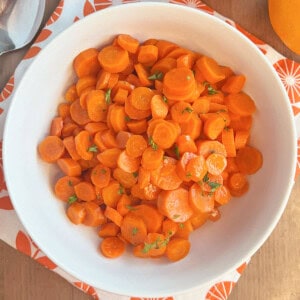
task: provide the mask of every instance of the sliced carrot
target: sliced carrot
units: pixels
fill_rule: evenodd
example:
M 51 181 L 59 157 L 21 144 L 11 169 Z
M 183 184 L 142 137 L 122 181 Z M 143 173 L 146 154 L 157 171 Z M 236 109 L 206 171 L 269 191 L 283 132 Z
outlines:
M 147 254 L 151 257 L 159 257 L 163 256 L 166 250 L 166 246 L 168 242 L 168 240 L 163 234 L 155 232 L 151 233 L 148 233 L 147 237 L 141 250 L 142 252 Z
M 179 101 L 172 106 L 170 112 L 171 112 L 171 116 L 174 121 L 180 123 L 186 122 L 191 118 L 191 114 L 193 111 L 193 109 L 191 105 L 190 104 L 183 101 Z
M 77 81 L 76 86 L 77 95 L 80 97 L 81 93 L 86 89 L 91 87 L 95 87 L 96 85 L 96 77 L 89 75 L 90 76 L 86 76 L 82 77 Z
M 126 68 L 129 64 L 129 59 L 128 52 L 122 48 L 118 46 L 109 45 L 109 46 L 102 48 L 98 55 L 98 60 L 103 69 L 109 72 L 113 73 L 117 73 L 121 72 L 126 69 Z
M 110 121 L 112 127 L 115 132 L 121 131 L 125 131 L 127 130 L 127 126 L 125 118 L 126 118 L 126 115 L 124 106 L 118 105 L 114 105 L 111 110 L 111 114 Z
M 133 245 L 137 245 L 142 243 L 146 240 L 147 234 L 147 228 L 145 222 L 139 217 L 130 213 L 128 213 L 128 214 L 124 216 L 123 221 L 121 225 L 121 233 L 124 239 Z
M 127 90 L 123 88 L 118 88 L 113 98 L 113 101 L 119 104 L 124 104 L 127 98 L 129 93 L 128 90 Z
M 178 223 L 178 229 L 176 233 L 174 234 L 174 238 L 181 238 L 186 239 L 188 240 L 190 236 L 191 232 L 193 232 L 194 229 L 190 220 L 190 219 L 185 222 L 181 223 Z
M 81 174 L 81 167 L 79 163 L 71 158 L 61 158 L 57 160 L 57 164 L 64 174 L 68 176 L 80 176 Z
M 229 94 L 235 94 L 241 92 L 242 88 L 243 89 L 246 79 L 247 78 L 243 75 L 233 75 L 229 77 L 228 77 L 226 81 L 222 87 L 222 91 Z
M 233 94 L 229 94 L 226 98 L 226 100 L 225 100 L 229 110 L 232 112 L 241 116 L 247 116 L 251 115 L 256 111 L 256 107 L 254 102 L 252 98 L 248 95 L 246 93 L 240 92 L 241 93 Z
M 88 131 L 82 130 L 80 133 L 75 136 L 75 142 L 76 150 L 80 157 L 85 160 L 91 160 L 93 157 L 93 151 L 91 151 L 92 144 L 91 141 L 92 139 Z
M 106 219 L 99 205 L 97 205 L 94 201 L 91 201 L 87 202 L 83 202 L 84 207 L 86 212 L 86 215 L 83 221 L 83 224 L 87 226 L 89 226 L 96 227 L 101 225 L 106 222 Z
M 207 213 L 198 213 L 194 215 L 193 215 L 191 219 L 190 218 L 191 226 L 192 224 L 194 230 L 200 227 L 205 224 L 209 217 L 209 214 Z
M 71 104 L 70 109 L 70 113 L 72 120 L 76 123 L 80 125 L 84 125 L 90 122 L 91 122 L 91 120 L 88 115 L 87 110 L 82 108 L 79 100 L 76 100 Z
M 212 153 L 206 158 L 206 162 L 207 170 L 210 174 L 217 175 L 219 175 L 225 170 L 227 163 L 226 157 L 224 155 L 216 153 Z
M 186 172 L 185 176 L 190 179 L 196 182 L 200 181 L 204 177 L 207 172 L 207 167 L 206 162 L 203 156 L 200 155 L 190 159 L 186 166 Z
M 120 238 L 116 237 L 106 237 L 101 241 L 100 246 L 101 253 L 106 257 L 109 258 L 116 258 L 122 255 L 125 251 L 125 244 Z
M 115 224 L 116 223 L 110 222 L 108 223 L 102 224 L 98 232 L 98 236 L 102 238 L 110 237 L 115 236 L 120 232 L 120 227 Z
M 158 58 L 158 47 L 154 45 L 141 45 L 139 49 L 137 58 L 139 63 L 149 66 L 153 65 L 157 60 Z
M 155 44 L 158 49 L 158 56 L 160 59 L 164 57 L 170 52 L 178 47 L 179 46 L 169 41 L 163 40 L 158 40 Z
M 178 147 L 179 154 L 183 154 L 185 152 L 189 152 L 196 153 L 197 149 L 196 145 L 194 141 L 191 137 L 190 135 L 181 135 L 177 138 L 176 143 Z
M 57 198 L 65 202 L 67 202 L 71 199 L 69 198 L 72 197 L 75 195 L 74 186 L 80 182 L 80 179 L 76 177 L 67 176 L 63 176 L 57 180 L 54 187 L 54 191 Z
M 129 156 L 125 150 L 123 150 L 119 156 L 118 159 L 117 163 L 119 168 L 126 172 L 131 173 L 138 171 L 140 164 L 140 160 L 141 159 L 130 156 Z
M 206 136 L 210 139 L 215 140 L 222 132 L 225 126 L 225 123 L 223 118 L 217 114 L 215 114 L 207 119 L 204 123 L 203 131 Z
M 50 135 L 52 136 L 56 136 L 60 137 L 61 135 L 61 134 L 63 127 L 63 121 L 62 117 L 56 117 L 52 120 L 50 130 Z
M 130 74 L 126 77 L 126 81 L 135 86 L 135 87 L 139 87 L 143 86 L 142 82 L 141 81 L 137 75 L 130 73 L 132 74 Z M 148 74 L 147 72 L 143 72 L 145 73 L 145 77 L 149 75 Z M 150 84 L 150 81 L 149 83 L 147 79 L 147 84 Z
M 227 153 L 225 147 L 221 142 L 217 141 L 203 140 L 201 140 L 197 142 L 197 154 L 200 155 L 204 156 L 206 159 L 210 154 L 215 153 L 220 154 L 226 157 L 227 155 Z
M 152 170 L 157 169 L 160 165 L 162 161 L 164 153 L 165 152 L 161 149 L 154 150 L 152 147 L 148 147 L 143 153 L 141 163 L 142 167 L 146 169 L 147 170 Z
M 107 129 L 107 125 L 103 122 L 89 122 L 91 123 L 87 123 L 84 127 L 84 129 L 90 133 L 92 135 L 96 134 L 97 132 L 102 131 Z
M 197 157 L 198 156 L 194 153 L 190 152 L 186 152 L 182 154 L 177 164 L 176 169 L 178 175 L 181 179 L 185 181 L 189 181 L 191 180 L 191 176 L 186 176 L 187 172 L 186 168 L 189 161 L 193 158 Z
M 141 189 L 145 188 L 146 186 L 150 184 L 151 175 L 151 171 L 147 170 L 142 167 L 139 168 L 138 177 L 138 185 L 139 185 Z
M 132 134 L 131 132 L 125 131 L 119 131 L 116 136 L 116 139 L 117 145 L 119 149 L 125 149 L 126 147 L 127 142 L 130 137 Z
M 192 53 L 188 53 L 180 56 L 176 59 L 177 64 L 177 68 L 180 67 L 186 67 L 190 69 L 192 69 L 193 66 L 195 61 L 195 55 L 191 54 Z
M 125 215 L 130 212 L 128 211 L 134 210 L 134 205 L 133 207 L 132 203 L 133 205 L 132 200 L 128 195 L 124 194 L 122 194 L 120 199 L 119 200 L 117 204 L 117 210 L 122 216 L 126 216 Z
M 193 215 L 193 211 L 189 204 L 188 194 L 189 194 L 187 190 L 183 188 L 179 188 L 171 191 L 162 191 L 159 195 L 157 201 L 157 205 L 159 212 L 173 221 L 179 223 L 185 222 L 187 220 Z
M 247 147 L 242 148 L 237 151 L 236 162 L 238 169 L 242 172 L 248 174 L 253 174 L 255 173 L 262 167 L 263 163 L 263 157 L 261 153 L 258 149 L 255 148 L 250 146 L 245 146 Z
M 94 167 L 93 168 L 91 172 L 91 180 L 94 185 L 100 187 L 98 188 L 102 188 L 108 185 L 110 181 L 111 176 L 111 172 L 109 168 L 106 167 L 101 164 L 99 164 Z
M 154 95 L 154 93 L 150 88 L 144 87 L 136 87 L 131 93 L 131 103 L 134 108 L 140 110 L 146 111 L 150 109 L 151 107 L 151 100 Z
M 38 147 L 38 151 L 40 156 L 42 160 L 49 163 L 57 161 L 64 153 L 65 151 L 65 147 L 62 140 L 59 137 L 55 136 L 48 136 L 42 140 L 39 144 Z
M 94 185 L 88 182 L 83 181 L 79 183 L 73 188 L 77 197 L 81 200 L 87 201 L 91 201 L 96 200 L 96 194 L 95 190 Z
M 194 113 L 191 113 L 191 116 L 188 121 L 181 123 L 180 124 L 181 134 L 186 135 L 190 135 L 193 140 L 195 140 L 201 135 L 202 131 L 202 122 L 197 113 L 192 112 Z
M 143 195 L 142 199 L 149 201 L 156 200 L 161 190 L 158 186 L 154 185 L 151 183 L 150 183 L 142 189 Z
M 234 138 L 234 132 L 232 128 L 225 128 L 222 132 L 221 136 L 222 142 L 225 147 L 227 153 L 227 157 L 235 157 L 236 155 L 236 150 Z
M 201 56 L 196 62 L 196 64 L 206 80 L 210 83 L 215 83 L 224 79 L 225 77 L 224 72 L 223 74 L 222 70 L 218 64 L 213 58 L 205 56 Z
M 192 109 L 197 113 L 201 114 L 204 113 L 208 113 L 210 108 L 210 100 L 206 95 L 195 100 L 192 105 Z
M 149 78 L 150 74 L 148 70 L 143 64 L 139 63 L 134 65 L 134 68 L 140 83 L 141 87 L 143 87 L 143 88 L 151 86 L 152 84 L 151 80 Z
M 235 148 L 238 149 L 242 148 L 246 146 L 249 138 L 250 132 L 247 130 L 237 130 L 235 133 L 234 144 L 235 142 Z
M 127 125 L 131 133 L 132 132 L 134 134 L 142 134 L 146 132 L 147 128 L 147 122 L 145 118 L 138 120 L 134 120 L 127 122 Z
M 80 159 L 82 159 L 81 158 L 77 152 L 75 142 L 75 140 L 73 136 L 69 136 L 65 138 L 64 137 L 63 142 L 64 146 L 68 153 L 71 157 L 72 159 L 76 161 Z
M 72 102 L 76 100 L 79 96 L 78 96 L 76 88 L 76 84 L 72 84 L 71 87 L 70 85 L 64 95 L 64 99 L 68 102 Z
M 162 223 L 162 231 L 164 235 L 170 237 L 174 236 L 174 235 L 177 231 L 179 227 L 177 223 L 167 218 Z
M 136 53 L 139 47 L 139 41 L 131 36 L 127 34 L 119 34 L 117 38 L 117 42 L 122 48 L 126 50 L 130 53 Z
M 203 191 L 201 187 L 198 183 L 195 183 L 190 187 L 189 192 L 189 201 L 190 205 L 196 213 L 206 213 L 211 212 L 214 207 L 214 195 L 208 192 Z
M 168 105 L 164 100 L 164 98 L 160 95 L 154 95 L 151 100 L 150 105 L 152 116 L 153 119 L 159 119 L 157 118 L 164 119 L 165 119 L 168 113 Z
M 104 130 L 104 131 L 99 134 L 101 134 L 101 138 L 103 142 L 105 147 L 110 148 L 116 148 L 117 146 L 117 144 L 115 134 L 113 131 L 108 129 L 109 130 Z
M 165 96 L 169 99 L 180 100 L 184 101 L 189 99 L 195 88 L 195 81 L 193 73 L 190 69 L 183 67 L 177 68 L 172 69 L 166 73 L 163 79 L 163 92 Z
M 58 106 L 57 112 L 58 110 L 58 115 L 64 120 L 65 118 L 70 116 L 70 105 L 67 103 L 60 103 Z
M 106 120 L 107 112 L 108 107 L 105 99 L 105 95 L 104 91 L 100 90 L 92 90 L 87 94 L 86 99 L 86 106 L 88 115 L 91 120 L 95 122 L 105 121 Z
M 79 78 L 90 75 L 96 75 L 100 69 L 100 66 L 98 60 L 98 55 L 99 51 L 98 50 L 93 48 L 89 48 L 79 53 L 75 58 L 73 62 L 73 66 L 76 73 Z
M 185 239 L 179 238 L 175 238 L 171 239 L 167 246 L 166 253 L 167 258 L 171 261 L 174 262 L 178 261 L 182 259 L 187 256 L 190 250 L 190 246 L 191 246 L 189 241 Z
M 165 74 L 169 71 L 176 67 L 176 59 L 168 57 L 167 57 L 160 59 L 152 66 L 151 70 L 151 74 L 158 74 L 160 73 Z
M 112 149 L 107 149 L 103 151 L 97 155 L 97 158 L 101 164 L 109 168 L 116 168 L 117 166 L 117 160 L 119 156 L 122 151 L 118 148 L 110 148 Z
M 163 218 L 163 217 L 157 210 L 157 209 L 149 205 L 142 204 L 140 205 L 136 205 L 131 212 L 132 214 L 137 216 L 141 218 L 144 222 L 146 226 L 147 230 L 148 233 L 153 232 L 157 232 L 161 229 Z
M 109 182 L 108 185 L 102 188 L 102 195 L 103 201 L 105 205 L 110 207 L 115 208 L 117 207 L 117 204 L 123 193 L 124 194 L 125 192 L 124 187 L 120 185 L 120 183 L 112 180 L 112 181 Z
M 142 155 L 144 151 L 147 147 L 147 143 L 143 136 L 139 135 L 131 135 L 128 140 L 126 144 L 126 151 L 129 156 L 136 158 L 142 156 Z
M 241 130 L 250 130 L 250 127 L 251 129 L 253 119 L 251 115 L 247 116 L 238 116 L 234 118 L 232 113 L 229 110 L 229 116 L 231 121 L 230 122 L 230 127 L 233 128 L 234 131 Z
M 125 172 L 125 171 L 119 168 L 115 168 L 113 171 L 113 177 L 125 188 L 130 188 L 135 184 L 137 183 L 137 176 L 136 172 L 132 173 Z
M 74 202 L 67 208 L 67 212 L 66 213 L 68 217 L 71 222 L 77 225 L 80 224 L 82 224 L 84 220 L 86 215 L 86 211 L 85 208 L 83 204 L 78 202 Z
M 152 137 L 150 137 L 156 145 L 163 149 L 167 149 L 171 147 L 173 145 L 177 138 L 177 133 L 172 123 L 163 120 L 162 122 L 158 123 L 155 127 L 153 131 Z
M 115 209 L 109 206 L 106 206 L 104 213 L 105 217 L 107 217 L 109 219 L 118 226 L 120 227 L 122 223 L 123 219 L 123 216 Z
M 213 193 L 219 188 L 223 185 L 223 179 L 222 175 L 214 175 L 210 173 L 207 173 L 203 179 L 197 183 L 200 184 L 201 188 L 204 192 Z
M 126 99 L 125 104 L 125 111 L 129 118 L 135 120 L 141 120 L 146 118 L 150 116 L 151 114 L 151 110 L 141 110 L 137 109 L 132 105 L 131 100 L 131 95 Z M 128 121 L 127 126 L 129 123 Z M 150 100 L 151 102 L 151 99 Z
M 240 197 L 244 195 L 249 189 L 249 183 L 247 180 L 246 182 L 242 188 L 240 189 L 230 189 L 230 194 L 234 197 Z

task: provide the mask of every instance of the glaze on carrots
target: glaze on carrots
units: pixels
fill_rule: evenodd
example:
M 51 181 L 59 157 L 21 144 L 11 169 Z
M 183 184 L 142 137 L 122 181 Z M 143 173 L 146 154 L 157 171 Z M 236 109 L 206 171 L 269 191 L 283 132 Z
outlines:
M 263 157 L 260 151 L 248 143 L 256 109 L 254 100 L 243 89 L 247 77 L 243 74 L 236 73 L 228 66 L 219 65 L 215 58 L 197 53 L 166 40 L 149 39 L 142 43 L 129 34 L 119 34 L 111 43 L 100 49 L 91 48 L 84 50 L 74 58 L 73 66 L 77 79 L 67 86 L 63 102 L 59 104 L 56 114 L 49 125 L 49 132 L 37 147 L 40 158 L 47 163 L 55 163 L 63 174 L 55 183 L 53 190 L 57 198 L 66 203 L 66 215 L 72 223 L 98 228 L 97 232 L 100 239 L 99 252 L 107 258 L 117 258 L 130 248 L 134 256 L 141 258 L 165 257 L 173 263 L 187 256 L 192 246 L 189 239 L 191 234 L 208 221 L 217 221 L 221 216 L 220 206 L 226 205 L 234 197 L 240 197 L 250 189 L 249 176 L 259 171 L 263 164 Z

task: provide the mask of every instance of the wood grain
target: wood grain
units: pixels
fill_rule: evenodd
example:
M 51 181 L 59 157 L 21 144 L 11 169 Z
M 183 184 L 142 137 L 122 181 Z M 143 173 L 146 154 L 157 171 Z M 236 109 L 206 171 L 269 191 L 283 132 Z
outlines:
M 228 300 L 300 300 L 300 294 L 300 178 L 298 178 L 282 218 L 269 238 L 261 248 L 253 257 L 249 265 L 244 272 Z M 0 240 L 0 300 L 30 300 L 47 299 L 64 300 L 68 299 L 75 300 L 86 300 L 91 298 L 54 273 L 46 269 L 31 259 L 13 249 Z M 220 13 L 234 20 L 247 30 L 263 40 L 285 56 L 300 62 L 300 56 L 293 53 L 287 49 L 275 34 L 268 19 L 267 0 L 228 0 L 224 1 L 216 0 L 206 0 L 205 2 Z M 28 48 L 20 50 L 0 57 L 0 90 L 1 90 Z M 46 0 L 47 7 L 44 19 L 46 21 L 60 0 Z

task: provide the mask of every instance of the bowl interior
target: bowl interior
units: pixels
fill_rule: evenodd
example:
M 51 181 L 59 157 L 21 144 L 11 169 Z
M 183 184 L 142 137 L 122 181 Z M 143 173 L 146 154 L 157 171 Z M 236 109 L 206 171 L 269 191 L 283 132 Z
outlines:
M 244 37 L 225 23 L 199 11 L 180 6 L 155 3 L 139 3 L 110 8 L 94 14 L 76 23 L 51 42 L 38 56 L 32 64 L 21 82 L 11 105 L 5 129 L 4 146 L 4 162 L 6 179 L 13 203 L 21 220 L 32 237 L 46 254 L 62 268 L 79 279 L 98 288 L 119 294 L 141 296 L 157 296 L 172 295 L 193 289 L 207 283 L 243 262 L 248 256 L 253 254 L 269 235 L 276 224 L 284 208 L 291 189 L 295 163 L 295 132 L 287 99 L 275 73 L 259 51 Z M 232 200 L 231 203 L 221 209 L 222 219 L 215 223 L 209 222 L 193 233 L 191 238 L 192 246 L 189 257 L 177 263 L 169 263 L 162 259 L 150 260 L 137 259 L 129 253 L 116 260 L 109 260 L 99 255 L 97 248 L 100 241 L 94 229 L 72 225 L 66 217 L 64 204 L 57 200 L 52 192 L 54 180 L 61 174 L 56 167 L 42 162 L 37 155 L 37 145 L 47 133 L 51 119 L 56 113 L 57 104 L 62 101 L 65 90 L 75 79 L 72 69 L 72 60 L 83 49 L 91 47 L 100 47 L 108 43 L 119 33 L 128 33 L 142 41 L 148 38 L 156 38 L 169 40 L 196 51 L 213 57 L 221 64 L 230 66 L 235 72 L 246 74 L 247 80 L 245 89 L 255 100 L 257 108 L 250 142 L 263 152 L 264 160 L 263 168 L 250 179 L 250 190 L 244 197 Z

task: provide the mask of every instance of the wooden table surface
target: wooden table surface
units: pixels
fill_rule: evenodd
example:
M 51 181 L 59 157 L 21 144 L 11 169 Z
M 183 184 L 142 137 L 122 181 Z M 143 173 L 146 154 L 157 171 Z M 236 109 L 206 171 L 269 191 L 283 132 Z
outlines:
M 300 300 L 300 178 L 298 178 L 291 195 L 286 209 L 279 223 L 267 241 L 254 256 L 230 296 L 228 300 Z M 49 271 L 31 259 L 8 246 L 0 240 L 0 300 L 35 300 L 40 299 L 47 300 L 72 299 L 76 300 L 91 299 L 87 295 L 75 288 L 53 272 Z M 236 21 L 246 29 L 287 57 L 300 62 L 300 56 L 293 53 L 285 47 L 272 30 L 268 17 L 267 0 L 228 0 L 224 1 L 216 0 L 206 0 L 205 2 L 220 13 Z M 0 57 L 0 90 L 1 90 L 28 48 L 26 48 Z M 47 20 L 59 1 L 55 0 L 46 0 L 46 10 L 44 20 Z

